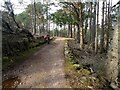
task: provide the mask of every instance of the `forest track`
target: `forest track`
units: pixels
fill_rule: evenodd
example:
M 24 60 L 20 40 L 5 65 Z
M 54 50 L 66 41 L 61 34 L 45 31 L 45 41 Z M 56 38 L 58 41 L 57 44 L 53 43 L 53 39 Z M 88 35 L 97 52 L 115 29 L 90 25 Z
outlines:
M 5 81 L 3 81 L 3 86 L 6 88 L 12 88 L 10 87 L 17 88 L 15 87 L 20 88 L 70 88 L 70 85 L 69 87 L 68 83 L 65 78 L 64 65 L 64 47 L 65 39 L 67 38 L 56 38 L 55 40 L 38 51 L 32 55 L 20 65 L 17 67 L 15 67 L 11 72 L 11 70 L 7 72 L 4 76 L 9 77 L 11 77 L 13 80 L 13 77 L 19 77 L 16 80 L 12 81 L 10 81 L 10 78 L 9 78 Z M 9 86 L 10 84 L 8 83 L 14 83 Z M 6 85 L 9 84 L 8 86 Z M 20 81 L 17 81 L 18 80 Z

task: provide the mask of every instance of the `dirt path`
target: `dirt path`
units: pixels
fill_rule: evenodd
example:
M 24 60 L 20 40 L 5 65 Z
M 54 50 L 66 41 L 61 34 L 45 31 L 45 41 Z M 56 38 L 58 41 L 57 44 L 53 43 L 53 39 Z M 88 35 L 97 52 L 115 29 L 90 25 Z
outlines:
M 30 57 L 21 65 L 18 66 L 20 67 L 16 67 L 13 71 L 9 71 L 8 73 L 9 77 L 11 75 L 15 76 L 14 75 L 19 77 L 20 78 L 20 82 L 18 86 L 16 87 L 21 88 L 69 88 L 69 84 L 68 86 L 67 82 L 65 78 L 64 67 L 64 53 L 63 55 L 64 47 L 63 49 L 64 45 L 64 42 L 65 38 L 57 38 L 56 40 L 50 43 L 50 45 L 48 45 L 43 48 L 35 53 Z

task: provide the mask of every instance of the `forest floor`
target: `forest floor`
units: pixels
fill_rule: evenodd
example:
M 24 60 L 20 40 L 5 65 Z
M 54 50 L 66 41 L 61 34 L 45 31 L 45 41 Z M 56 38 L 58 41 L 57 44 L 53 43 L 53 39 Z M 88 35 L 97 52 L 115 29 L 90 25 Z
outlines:
M 64 48 L 65 38 L 58 38 L 56 39 L 48 45 L 45 46 L 38 51 L 36 52 L 27 59 L 21 64 L 15 67 L 14 68 L 13 70 L 9 70 L 9 71 L 3 74 L 3 88 L 70 88 L 70 87 L 67 82 L 65 78 L 64 65 Z
M 113 90 L 113 88 L 111 87 L 109 82 L 105 76 L 105 71 L 106 73 L 105 66 L 105 62 L 107 58 L 107 55 L 103 53 L 104 54 L 94 54 L 90 51 L 88 50 L 90 49 L 86 49 L 80 50 L 79 48 L 79 44 L 77 44 L 74 40 L 70 40 L 66 42 L 65 47 L 65 66 L 66 78 L 72 88 L 80 88 L 84 90 L 84 89 L 93 90 L 97 90 L 95 89 L 102 90 Z

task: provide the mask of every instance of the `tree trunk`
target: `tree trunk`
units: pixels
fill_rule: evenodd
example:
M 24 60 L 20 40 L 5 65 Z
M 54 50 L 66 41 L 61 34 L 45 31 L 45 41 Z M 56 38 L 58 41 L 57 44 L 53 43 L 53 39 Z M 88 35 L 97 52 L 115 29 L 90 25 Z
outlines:
M 90 11 L 89 9 L 90 13 L 90 21 L 89 25 L 90 23 L 89 27 L 90 25 L 89 30 L 90 34 L 89 43 L 90 48 L 91 46 L 91 39 L 92 27 L 92 2 L 90 2 Z
M 88 22 L 88 18 L 87 16 L 85 22 L 84 35 L 84 43 L 87 42 L 87 32 Z M 88 12 L 88 1 L 86 4 L 86 12 L 88 15 L 89 10 Z
M 78 27 L 77 32 L 77 43 L 80 43 L 80 28 L 78 23 L 77 25 L 77 29 Z
M 14 16 L 12 16 L 13 19 L 18 28 L 20 28 L 19 24 L 17 23 Z
M 80 48 L 82 51 L 83 47 L 83 29 L 84 28 L 80 27 Z
M 82 18 L 82 3 L 80 1 L 80 12 L 79 16 L 80 22 L 79 21 L 80 33 L 80 48 L 82 51 L 83 47 L 83 31 Z
M 34 36 L 36 33 L 36 5 L 35 0 L 34 1 Z
M 70 34 L 71 32 L 70 38 L 74 37 L 73 36 L 72 33 L 73 35 L 72 30 L 72 22 L 70 25 Z
M 70 30 L 71 32 L 70 26 L 70 22 L 68 25 L 68 37 L 70 37 Z
M 76 31 L 75 22 L 74 25 L 74 39 L 76 39 Z
M 106 50 L 105 50 L 107 54 L 109 43 L 109 35 L 112 28 L 111 27 L 112 25 L 111 24 L 110 11 L 110 2 L 109 0 L 108 9 L 108 24 L 107 22 L 108 26 L 107 24 L 108 27 L 106 32 L 107 34 L 106 33 L 107 37 L 106 36 L 107 40 L 106 43 L 107 41 L 106 46 Z
M 91 38 L 92 42 L 91 40 L 93 52 L 95 49 L 95 40 L 96 28 L 96 3 L 95 1 L 94 8 L 94 14 L 93 19 L 93 23 L 92 27 L 93 25 L 91 36 L 92 34 Z
M 101 39 L 100 52 L 103 53 L 104 51 L 104 1 L 103 1 L 102 14 L 102 26 L 101 35 Z
M 87 39 L 87 31 L 88 23 L 88 19 L 86 19 L 85 24 L 84 36 L 84 40 L 86 43 Z
M 97 4 L 97 27 L 95 39 L 95 53 L 99 52 L 98 51 L 98 36 L 99 26 L 98 22 L 99 24 L 99 1 Z

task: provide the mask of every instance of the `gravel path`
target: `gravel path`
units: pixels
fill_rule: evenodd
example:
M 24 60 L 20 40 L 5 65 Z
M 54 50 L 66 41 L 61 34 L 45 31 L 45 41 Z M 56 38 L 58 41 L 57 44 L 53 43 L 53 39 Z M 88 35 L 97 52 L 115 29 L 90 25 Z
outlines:
M 19 77 L 21 82 L 19 84 L 17 87 L 18 88 L 69 88 L 68 82 L 67 82 L 65 78 L 64 65 L 64 53 L 63 55 L 64 50 L 64 46 L 65 38 L 58 38 L 52 42 L 48 45 L 47 45 L 35 53 L 26 60 L 25 61 L 21 66 L 20 64 L 18 68 L 17 66 L 13 71 L 9 71 L 8 73 L 9 77 L 10 75 L 14 75 Z

